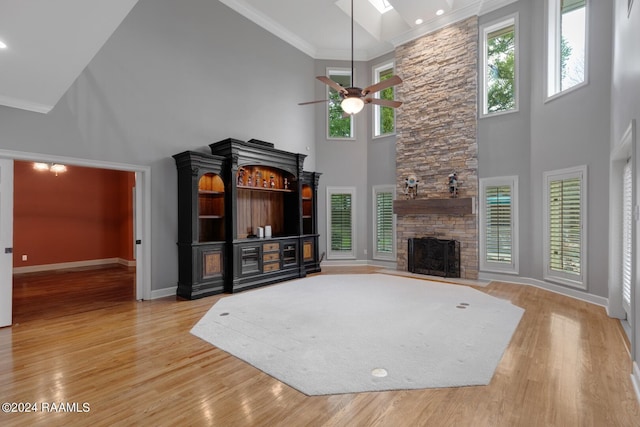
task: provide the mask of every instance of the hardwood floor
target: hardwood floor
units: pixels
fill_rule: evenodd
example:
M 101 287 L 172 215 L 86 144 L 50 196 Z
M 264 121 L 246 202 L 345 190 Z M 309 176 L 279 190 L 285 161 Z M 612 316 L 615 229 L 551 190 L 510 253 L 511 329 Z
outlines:
M 16 296 L 14 326 L 0 329 L 0 402 L 70 403 L 75 412 L 53 413 L 40 410 L 35 413 L 0 413 L 0 425 L 32 426 L 37 425 L 126 425 L 305 426 L 640 426 L 640 409 L 630 382 L 631 363 L 619 323 L 607 317 L 603 308 L 531 287 L 497 282 L 476 289 L 510 301 L 526 310 L 489 386 L 350 394 L 308 397 L 230 355 L 191 335 L 188 331 L 222 295 L 189 302 L 170 298 L 141 302 L 133 301 L 133 286 L 114 285 L 111 292 L 97 296 L 90 291 L 96 281 L 119 283 L 130 271 L 101 269 L 92 276 L 88 273 L 51 275 L 42 288 L 24 284 L 22 276 L 15 279 Z M 332 272 L 369 272 L 375 269 L 337 269 Z M 73 292 L 58 292 L 62 286 Z

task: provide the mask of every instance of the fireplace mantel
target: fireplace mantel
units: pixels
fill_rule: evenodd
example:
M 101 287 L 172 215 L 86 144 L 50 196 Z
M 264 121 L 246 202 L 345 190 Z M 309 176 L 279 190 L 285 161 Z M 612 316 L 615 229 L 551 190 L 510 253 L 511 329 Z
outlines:
M 475 214 L 475 198 L 443 198 L 394 200 L 393 209 L 394 213 L 400 216 L 405 215 L 418 215 L 441 214 L 460 215 L 471 214 Z

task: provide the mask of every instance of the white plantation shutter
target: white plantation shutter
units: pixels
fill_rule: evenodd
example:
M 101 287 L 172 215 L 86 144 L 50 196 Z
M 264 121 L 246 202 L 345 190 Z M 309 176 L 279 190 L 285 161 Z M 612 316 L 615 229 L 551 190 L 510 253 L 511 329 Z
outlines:
M 395 259 L 394 248 L 394 228 L 393 205 L 394 194 L 393 187 L 385 186 L 373 187 L 374 199 L 374 253 L 372 257 L 382 259 Z
M 512 217 L 511 194 L 511 187 L 507 185 L 502 186 L 487 186 L 485 190 L 485 252 L 485 260 L 491 262 L 512 263 Z
M 479 228 L 480 234 L 479 260 L 481 271 L 518 274 L 519 270 L 518 253 L 518 203 L 517 199 L 518 183 L 518 176 L 507 176 L 503 177 L 480 178 Z
M 351 215 L 351 196 L 348 194 L 335 194 L 331 196 L 331 236 L 332 250 L 337 251 L 351 251 L 352 243 L 352 239 L 351 232 L 352 228 Z
M 623 227 L 622 250 L 622 274 L 623 306 L 627 314 L 630 313 L 631 295 L 632 252 L 632 176 L 631 163 L 629 160 L 624 167 L 623 172 Z
M 559 281 L 570 285 L 585 288 L 585 272 L 586 212 L 584 208 L 586 204 L 586 167 L 555 172 L 545 173 L 546 188 L 545 201 L 546 214 L 545 223 L 545 255 L 546 278 Z
M 349 187 L 327 187 L 327 197 L 328 201 L 327 206 L 328 211 L 327 216 L 328 240 L 327 244 L 328 250 L 328 258 L 351 258 L 355 257 L 355 218 L 354 214 L 355 210 L 355 188 Z
M 550 200 L 549 223 L 550 227 L 549 232 L 550 249 L 549 256 L 551 270 L 560 271 L 567 273 L 579 275 L 582 267 L 581 250 L 581 235 L 582 231 L 581 212 L 581 187 L 579 178 L 551 181 L 549 189 Z

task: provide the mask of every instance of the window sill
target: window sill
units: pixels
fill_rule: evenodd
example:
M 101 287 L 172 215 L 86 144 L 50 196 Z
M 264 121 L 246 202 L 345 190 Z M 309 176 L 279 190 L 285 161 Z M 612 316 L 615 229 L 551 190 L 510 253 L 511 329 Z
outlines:
M 588 86 L 588 81 L 585 80 L 585 81 L 562 91 L 546 97 L 544 101 L 545 104 L 549 102 L 553 101 L 562 97 L 565 95 L 572 93 L 578 90 L 587 86 Z
M 519 107 L 517 107 L 511 110 L 495 112 L 491 113 L 480 113 L 479 118 L 480 119 L 484 119 L 503 116 L 515 113 L 519 113 Z

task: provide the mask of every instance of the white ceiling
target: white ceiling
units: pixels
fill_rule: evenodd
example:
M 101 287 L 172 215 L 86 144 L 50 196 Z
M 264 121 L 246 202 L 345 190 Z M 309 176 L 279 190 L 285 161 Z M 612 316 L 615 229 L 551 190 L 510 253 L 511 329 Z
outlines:
M 316 0 L 312 1 L 274 0 L 219 0 L 223 3 L 315 59 L 351 60 L 351 0 Z M 454 22 L 476 15 L 482 15 L 512 2 L 516 0 L 387 0 L 394 8 L 381 15 L 369 0 L 354 0 L 354 60 L 368 61 L 393 50 L 395 47 Z M 445 13 L 440 16 L 435 15 L 438 9 L 442 9 Z M 418 18 L 423 20 L 423 24 L 415 24 Z
M 0 0 L 0 40 L 7 45 L 7 49 L 0 49 L 0 104 L 37 112 L 46 113 L 56 104 L 137 2 L 137 0 Z
M 0 105 L 44 113 L 51 110 L 139 0 L 0 0 L 0 40 L 9 47 L 0 50 Z M 218 0 L 313 58 L 342 60 L 351 59 L 351 37 L 350 0 Z M 395 9 L 381 15 L 368 0 L 354 0 L 354 56 L 356 60 L 370 60 L 391 51 L 397 46 L 456 21 L 475 15 L 482 15 L 516 0 L 387 0 Z M 440 16 L 434 14 L 439 8 L 446 12 Z M 419 17 L 425 21 L 419 25 L 414 22 Z

